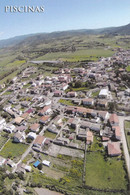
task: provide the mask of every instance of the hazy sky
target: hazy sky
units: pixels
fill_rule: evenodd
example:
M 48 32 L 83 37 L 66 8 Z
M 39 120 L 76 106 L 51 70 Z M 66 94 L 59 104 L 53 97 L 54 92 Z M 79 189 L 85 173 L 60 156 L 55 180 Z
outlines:
M 130 0 L 0 0 L 0 39 L 3 39 L 19 35 L 35 33 L 42 32 L 47 32 L 67 30 L 78 29 L 86 29 L 106 27 L 115 26 L 119 26 L 124 25 L 130 23 Z M 44 6 L 44 13 L 5 13 L 5 6 L 26 6 L 24 5 L 31 6 Z

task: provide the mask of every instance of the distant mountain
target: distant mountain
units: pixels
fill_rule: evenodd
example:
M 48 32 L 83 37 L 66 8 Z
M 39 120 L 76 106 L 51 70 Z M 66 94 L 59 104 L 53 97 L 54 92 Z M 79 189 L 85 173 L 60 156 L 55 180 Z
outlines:
M 72 30 L 59 32 L 45 33 L 41 33 L 26 35 L 19 36 L 12 38 L 0 41 L 0 48 L 6 47 L 11 46 L 9 47 L 15 46 L 19 46 L 19 44 L 23 44 L 22 45 L 30 43 L 29 44 L 29 45 L 39 43 L 39 41 L 43 40 L 48 40 L 54 38 L 71 36 L 80 35 L 97 35 L 99 34 L 104 35 L 102 34 L 109 35 L 130 35 L 130 22 L 128 25 L 117 27 L 112 27 L 97 29 L 90 29 Z

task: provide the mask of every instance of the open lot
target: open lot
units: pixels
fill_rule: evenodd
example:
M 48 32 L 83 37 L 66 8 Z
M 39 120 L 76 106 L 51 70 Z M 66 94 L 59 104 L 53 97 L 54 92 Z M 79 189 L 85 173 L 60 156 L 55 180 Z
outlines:
M 25 152 L 28 147 L 29 146 L 24 144 L 18 143 L 19 144 L 13 143 L 12 142 L 10 139 L 5 145 L 3 149 L 1 150 L 0 155 L 6 158 L 10 157 L 10 158 L 15 160 L 13 161 L 18 161 L 21 155 Z
M 80 150 L 74 149 L 69 148 L 53 144 L 49 147 L 48 151 L 49 155 L 56 157 L 57 157 L 58 154 L 69 156 L 71 157 L 84 158 L 84 152 Z
M 87 153 L 86 170 L 86 185 L 91 186 L 96 188 L 105 189 L 122 189 L 126 190 L 127 182 L 125 178 L 126 173 L 125 172 L 123 168 L 123 161 L 121 160 L 117 160 L 117 158 L 116 157 L 112 158 L 108 158 L 106 162 L 104 159 L 104 157 L 102 153 L 98 152 L 90 152 L 92 153 Z

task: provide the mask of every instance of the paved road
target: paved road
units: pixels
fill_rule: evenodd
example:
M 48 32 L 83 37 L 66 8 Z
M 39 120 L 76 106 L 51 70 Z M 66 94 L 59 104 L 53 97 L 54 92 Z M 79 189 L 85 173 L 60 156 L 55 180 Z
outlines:
M 130 117 L 118 116 L 119 118 L 119 123 L 121 131 L 122 136 L 122 140 L 124 151 L 124 153 L 126 161 L 127 168 L 129 177 L 130 179 L 130 156 L 128 150 L 127 144 L 125 136 L 124 127 L 124 121 L 126 120 L 130 120 Z

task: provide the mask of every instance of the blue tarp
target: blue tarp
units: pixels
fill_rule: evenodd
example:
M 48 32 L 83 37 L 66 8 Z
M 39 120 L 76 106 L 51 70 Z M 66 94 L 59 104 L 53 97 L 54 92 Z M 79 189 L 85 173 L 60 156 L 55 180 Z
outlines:
M 35 167 L 39 167 L 37 166 L 41 163 L 37 160 L 33 165 Z

